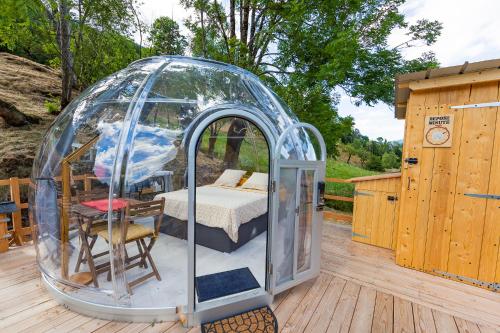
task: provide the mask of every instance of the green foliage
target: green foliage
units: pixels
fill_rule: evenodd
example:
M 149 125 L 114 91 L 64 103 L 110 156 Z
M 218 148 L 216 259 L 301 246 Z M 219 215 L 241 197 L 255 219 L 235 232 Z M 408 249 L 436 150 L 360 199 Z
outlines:
M 98 1 L 65 2 L 70 7 L 71 41 L 72 67 L 75 87 L 83 88 L 108 75 L 127 66 L 130 62 L 140 58 L 141 49 L 131 38 L 137 23 L 134 16 L 135 12 L 136 1 L 102 0 Z M 0 48 L 4 50 L 56 68 L 61 66 L 61 55 L 58 47 L 56 26 L 58 17 L 57 1 L 37 1 L 3 0 L 0 15 Z
M 401 163 L 401 158 L 398 157 L 395 153 L 391 151 L 392 152 L 385 152 L 382 156 L 381 160 L 382 166 L 385 169 L 396 169 L 400 167 Z
M 348 164 L 348 163 L 337 161 L 331 158 L 328 158 L 326 166 L 326 177 L 346 179 L 377 174 L 377 172 L 371 171 Z M 327 183 L 326 192 L 333 195 L 352 197 L 354 189 L 354 184 L 346 183 Z M 339 201 L 328 201 L 328 206 L 332 208 L 348 212 L 353 210 L 352 203 Z
M 173 20 L 167 17 L 159 17 L 154 22 L 151 28 L 150 33 L 151 51 L 157 55 L 163 54 L 172 55 L 183 55 L 187 46 L 187 39 L 179 32 L 179 25 Z
M 380 171 L 384 171 L 384 169 L 394 169 L 399 168 L 401 164 L 402 148 L 402 144 L 399 142 L 390 142 L 380 137 L 375 140 L 371 140 L 367 137 L 361 134 L 359 130 L 355 130 L 342 138 L 342 142 L 339 147 L 349 156 L 347 158 L 349 163 L 353 156 L 357 156 L 364 167 L 370 170 Z
M 37 62 L 46 64 L 58 55 L 57 48 L 53 42 L 53 38 L 49 32 L 50 24 L 44 15 L 44 9 L 40 2 L 36 1 L 12 0 L 2 0 L 0 14 L 0 50 L 7 51 L 17 55 L 29 58 Z
M 185 22 L 193 37 L 190 43 L 191 52 L 195 55 L 231 63 L 250 70 L 266 81 L 303 121 L 310 122 L 321 130 L 327 142 L 328 154 L 335 157 L 337 143 L 352 130 L 353 119 L 340 117 L 337 112 L 338 92 L 343 91 L 353 98 L 357 104 L 365 103 L 371 105 L 380 101 L 392 103 L 395 74 L 437 66 L 437 61 L 431 52 L 414 59 L 405 59 L 401 50 L 423 44 L 430 45 L 435 42 L 442 29 L 440 22 L 421 19 L 411 26 L 397 9 L 405 0 L 304 0 L 280 1 L 270 0 L 248 1 L 235 1 L 181 0 L 182 5 L 195 13 Z M 389 45 L 388 36 L 396 29 L 406 29 L 407 40 L 396 46 Z M 364 150 L 357 153 L 366 163 L 371 155 Z M 381 157 L 383 153 L 370 153 Z M 234 23 L 239 18 L 239 25 Z
M 59 113 L 60 111 L 60 99 L 56 98 L 48 100 L 46 100 L 44 101 L 44 105 L 47 110 L 48 113 L 54 115 Z
M 366 164 L 367 169 L 377 171 L 384 171 L 384 169 L 382 165 L 381 157 L 374 154 L 371 154 L 368 159 L 368 160 Z

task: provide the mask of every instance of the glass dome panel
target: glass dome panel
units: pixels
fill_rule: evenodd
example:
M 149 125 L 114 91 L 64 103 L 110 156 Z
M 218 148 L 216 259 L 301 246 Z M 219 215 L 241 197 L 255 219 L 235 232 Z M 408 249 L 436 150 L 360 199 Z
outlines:
M 137 266 L 129 267 L 134 257 L 142 256 L 146 248 L 136 242 L 127 240 L 127 229 L 154 228 L 158 217 L 130 222 L 126 210 L 128 206 L 141 202 L 154 200 L 155 193 L 180 190 L 187 187 L 187 148 L 195 128 L 204 118 L 222 109 L 243 110 L 256 114 L 267 126 L 276 141 L 289 125 L 299 122 L 288 107 L 254 75 L 236 67 L 206 60 L 180 57 L 154 57 L 135 62 L 125 69 L 102 80 L 85 91 L 67 107 L 50 128 L 36 157 L 33 169 L 32 180 L 35 185 L 30 195 L 31 208 L 37 232 L 36 245 L 41 269 L 57 288 L 78 299 L 124 307 L 170 307 L 187 304 L 182 292 L 167 298 L 160 291 L 154 277 L 132 286 L 130 284 L 148 265 L 145 259 Z M 314 146 L 305 130 L 300 129 L 292 132 L 286 140 L 280 158 L 291 159 L 316 160 Z M 167 268 L 169 256 L 181 255 L 186 251 L 186 245 L 179 247 L 177 253 L 162 254 L 157 243 L 151 253 L 156 264 L 178 278 L 181 284 L 187 275 L 187 265 L 183 268 Z

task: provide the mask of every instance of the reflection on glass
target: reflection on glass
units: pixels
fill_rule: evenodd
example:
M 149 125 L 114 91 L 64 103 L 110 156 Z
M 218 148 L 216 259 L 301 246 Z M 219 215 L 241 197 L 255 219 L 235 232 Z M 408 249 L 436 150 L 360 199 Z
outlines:
M 314 170 L 302 170 L 300 177 L 300 192 L 299 215 L 299 233 L 298 231 L 299 238 L 298 247 L 297 270 L 298 273 L 305 271 L 310 268 L 311 264 L 312 231 L 313 215 L 313 204 L 314 182 Z
M 290 280 L 293 278 L 294 245 L 295 227 L 296 192 L 297 178 L 297 170 L 293 168 L 283 168 L 280 170 L 279 189 L 279 196 L 278 223 L 275 248 L 277 248 L 276 269 L 276 281 L 277 285 Z

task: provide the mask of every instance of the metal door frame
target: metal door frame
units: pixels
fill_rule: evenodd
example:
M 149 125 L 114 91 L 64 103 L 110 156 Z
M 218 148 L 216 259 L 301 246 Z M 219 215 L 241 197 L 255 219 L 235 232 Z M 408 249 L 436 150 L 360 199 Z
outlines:
M 225 118 L 235 117 L 249 121 L 259 129 L 265 137 L 268 145 L 269 155 L 269 189 L 271 189 L 272 180 L 274 179 L 272 163 L 274 157 L 276 137 L 271 129 L 271 124 L 260 116 L 258 110 L 240 106 L 230 105 L 226 108 L 219 108 L 205 112 L 199 117 L 204 117 L 197 125 L 189 139 L 188 148 L 188 230 L 187 238 L 188 246 L 188 271 L 187 292 L 188 300 L 186 309 L 180 309 L 180 316 L 184 323 L 191 326 L 210 320 L 220 318 L 232 313 L 238 313 L 253 307 L 267 305 L 272 302 L 272 297 L 269 291 L 270 284 L 269 273 L 270 252 L 272 236 L 272 224 L 273 196 L 268 193 L 268 223 L 266 264 L 266 286 L 238 294 L 196 304 L 195 297 L 195 265 L 196 261 L 195 254 L 195 229 L 196 175 L 196 159 L 198 142 L 206 128 L 215 121 Z M 206 116 L 207 112 L 211 113 Z
M 306 123 L 296 123 L 286 129 L 279 138 L 274 155 L 273 164 L 273 191 L 273 200 L 277 204 L 272 207 L 273 221 L 272 229 L 277 228 L 279 206 L 279 191 L 276 189 L 279 187 L 280 171 L 283 168 L 293 168 L 297 170 L 296 199 L 296 206 L 300 201 L 300 178 L 302 170 L 315 170 L 315 175 L 314 184 L 324 181 L 326 164 L 326 146 L 320 132 L 313 125 Z M 316 209 L 318 206 L 318 191 L 315 189 L 313 193 L 313 202 L 315 206 L 313 210 L 313 219 L 311 249 L 311 265 L 309 269 L 303 272 L 297 273 L 297 253 L 298 243 L 297 239 L 298 231 L 298 214 L 295 215 L 294 251 L 292 280 L 276 285 L 276 278 L 275 269 L 271 268 L 270 285 L 270 291 L 274 295 L 297 285 L 318 275 L 320 268 L 320 251 L 322 219 L 322 213 Z M 291 160 L 281 159 L 281 151 L 286 138 L 295 130 L 308 129 L 315 135 L 320 145 L 321 153 L 320 160 L 313 161 L 301 160 Z M 272 245 L 276 244 L 276 240 L 273 236 L 273 240 L 271 243 L 271 267 L 275 266 L 277 253 L 273 249 Z M 272 235 L 276 235 L 278 233 L 272 232 Z

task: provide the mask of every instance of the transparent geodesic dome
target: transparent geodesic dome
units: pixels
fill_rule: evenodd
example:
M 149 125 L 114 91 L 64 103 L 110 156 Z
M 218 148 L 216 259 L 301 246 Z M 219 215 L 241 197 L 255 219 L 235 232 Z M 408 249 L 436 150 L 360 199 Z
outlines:
M 185 290 L 181 291 L 187 277 L 187 266 L 168 266 L 172 258 L 185 256 L 185 247 L 161 252 L 157 245 L 153 254 L 156 263 L 162 270 L 162 281 L 169 281 L 165 291 L 156 278 L 142 281 L 141 286 L 131 289 L 128 285 L 138 267 L 130 270 L 126 267 L 131 261 L 124 238 L 112 231 L 123 224 L 123 201 L 147 198 L 150 192 L 182 190 L 187 187 L 187 150 L 192 134 L 205 117 L 223 110 L 242 110 L 258 117 L 271 133 L 271 140 L 276 141 L 287 128 L 298 120 L 284 103 L 254 75 L 237 67 L 212 61 L 183 57 L 165 57 L 143 59 L 93 85 L 82 93 L 59 115 L 48 131 L 35 159 L 32 177 L 33 186 L 30 196 L 30 207 L 36 233 L 37 259 L 45 280 L 56 290 L 74 300 L 115 307 L 146 309 L 171 309 L 187 303 Z M 317 160 L 314 146 L 306 131 L 297 129 L 286 139 L 280 154 L 285 159 Z M 93 192 L 91 199 L 101 213 L 92 217 L 79 208 L 88 192 Z M 208 163 L 201 162 L 196 171 L 211 181 L 217 176 L 207 177 L 213 170 Z M 85 248 L 91 248 L 92 255 L 97 255 L 91 268 Z M 91 220 L 99 225 L 99 231 L 85 230 Z M 269 166 L 269 151 L 257 156 Z M 103 232 L 108 234 L 105 243 L 99 236 Z M 89 232 L 85 241 L 80 236 L 80 232 Z M 248 156 L 252 156 L 255 144 L 248 149 Z M 250 170 L 253 166 L 240 158 L 239 164 L 247 163 Z M 220 128 L 228 128 L 228 124 L 221 124 Z M 246 131 L 253 131 L 247 123 Z M 257 140 L 262 140 L 262 135 L 256 135 Z

